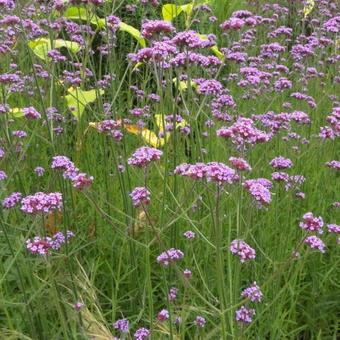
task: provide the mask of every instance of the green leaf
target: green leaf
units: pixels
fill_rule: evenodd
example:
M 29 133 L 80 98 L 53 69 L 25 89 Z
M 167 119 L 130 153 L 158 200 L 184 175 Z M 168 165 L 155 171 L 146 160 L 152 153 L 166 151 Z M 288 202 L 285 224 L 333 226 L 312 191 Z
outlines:
M 179 7 L 185 12 L 187 16 L 190 16 L 192 12 L 193 8 L 193 3 L 188 3 L 190 4 L 186 4 Z
M 97 97 L 97 91 L 94 89 L 86 91 L 78 88 L 70 88 L 68 91 L 69 94 L 65 96 L 65 98 L 68 107 L 74 116 L 78 119 L 80 119 L 84 111 L 86 105 L 87 105 L 96 101 Z M 99 90 L 100 95 L 104 94 L 104 90 Z
M 100 28 L 104 28 L 106 24 L 105 19 L 102 19 L 92 12 L 84 7 L 82 7 L 72 6 L 67 8 L 63 15 L 66 18 L 74 20 L 79 20 L 89 22 L 94 25 Z
M 24 112 L 23 114 L 22 108 L 11 108 L 9 111 L 9 116 L 13 118 L 20 118 L 24 117 Z
M 57 39 L 53 40 L 51 45 L 51 40 L 46 38 L 38 38 L 40 39 L 33 40 L 28 42 L 28 46 L 32 49 L 33 53 L 43 60 L 47 60 L 47 53 L 54 48 L 58 49 L 64 47 L 74 54 L 80 51 L 80 47 L 79 43 L 71 41 L 61 39 Z
M 145 47 L 146 45 L 145 39 L 143 38 L 142 37 L 140 31 L 135 28 L 134 27 L 123 22 L 120 22 L 119 27 L 120 30 L 128 33 L 137 40 L 142 47 Z
M 183 10 L 181 7 L 174 4 L 166 4 L 162 6 L 162 12 L 163 20 L 167 21 L 171 21 L 180 14 Z
M 178 87 L 178 90 L 181 91 L 186 91 L 188 88 L 188 86 L 192 86 L 191 87 L 196 89 L 197 87 L 197 83 L 191 80 L 190 84 L 189 81 L 177 81 L 177 77 L 173 78 L 173 82 L 176 87 Z

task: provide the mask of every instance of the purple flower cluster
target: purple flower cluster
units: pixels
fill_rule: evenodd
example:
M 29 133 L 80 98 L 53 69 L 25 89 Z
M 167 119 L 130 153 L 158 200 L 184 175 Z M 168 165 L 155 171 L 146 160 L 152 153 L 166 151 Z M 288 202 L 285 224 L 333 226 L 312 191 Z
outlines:
M 247 180 L 243 183 L 244 187 L 255 200 L 258 205 L 259 208 L 269 204 L 271 201 L 271 195 L 270 188 L 272 187 L 272 183 L 269 180 L 260 178 L 258 179 Z
M 10 209 L 14 207 L 20 202 L 22 198 L 22 194 L 19 192 L 13 192 L 13 193 L 8 196 L 9 197 L 4 198 L 2 202 L 2 206 L 6 209 Z
M 246 306 L 241 306 L 241 308 L 236 311 L 236 320 L 243 323 L 248 324 L 252 322 L 252 319 L 255 314 L 255 309 L 244 307 Z
M 190 230 L 186 231 L 183 235 L 185 236 L 185 238 L 190 240 L 195 238 L 195 236 L 196 236 L 194 232 Z
M 256 251 L 252 248 L 245 242 L 242 240 L 237 240 L 237 239 L 232 241 L 230 246 L 230 250 L 232 254 L 237 256 L 240 258 L 240 262 L 243 263 L 248 260 L 252 260 L 256 258 Z
M 230 157 L 229 160 L 233 167 L 240 171 L 251 171 L 252 169 L 248 162 L 242 158 Z
M 333 160 L 326 163 L 326 165 L 330 168 L 334 169 L 335 170 L 340 170 L 340 161 Z
M 0 170 L 0 181 L 4 181 L 3 180 L 7 179 L 7 175 L 5 171 Z
M 134 339 L 137 340 L 145 340 L 149 339 L 150 335 L 150 331 L 148 329 L 144 328 L 139 328 L 134 334 Z
M 316 249 L 323 253 L 325 252 L 325 247 L 326 247 L 324 243 L 321 239 L 314 235 L 313 235 L 305 238 L 304 243 L 308 245 L 313 249 Z
M 96 124 L 95 125 L 96 129 L 101 133 L 105 134 L 111 137 L 116 141 L 118 142 L 122 140 L 123 136 L 123 134 L 121 130 L 121 123 L 111 119 L 109 120 L 104 120 Z
M 56 156 L 52 158 L 51 168 L 55 170 L 59 170 L 63 171 L 63 175 L 65 179 L 71 180 L 74 188 L 81 190 L 88 188 L 93 183 L 93 177 L 88 175 L 89 174 L 79 172 L 79 170 L 69 158 L 65 156 Z
M 169 313 L 169 311 L 165 309 L 163 309 L 158 313 L 157 317 L 158 321 L 162 321 L 161 322 L 168 320 L 170 316 Z
M 184 257 L 184 253 L 180 250 L 178 249 L 172 248 L 168 250 L 161 253 L 157 258 L 157 262 L 164 265 L 164 266 L 168 266 L 170 263 L 175 262 L 183 258 Z
M 170 290 L 168 294 L 168 299 L 171 301 L 175 300 L 177 298 L 178 290 L 176 287 L 172 287 L 171 289 L 170 287 Z
M 22 111 L 25 117 L 25 118 L 29 119 L 36 120 L 41 118 L 41 114 L 33 107 L 26 107 L 28 108 L 23 108 Z
M 175 174 L 178 174 L 182 176 L 190 177 L 194 179 L 199 179 L 206 178 L 208 182 L 215 182 L 219 184 L 223 184 L 227 183 L 231 184 L 238 181 L 239 177 L 236 172 L 236 171 L 232 169 L 224 164 L 219 162 L 211 162 L 206 164 L 202 163 L 190 164 L 185 163 L 181 164 L 175 168 Z
M 262 298 L 263 298 L 263 294 L 261 291 L 259 286 L 258 286 L 255 281 L 251 286 L 245 289 L 241 292 L 241 297 L 250 299 L 250 301 L 255 302 L 261 302 Z
M 26 242 L 26 249 L 33 254 L 46 255 L 50 255 L 50 251 L 53 250 L 51 249 L 56 250 L 60 249 L 63 244 L 70 238 L 74 236 L 73 232 L 69 231 L 68 230 L 66 236 L 61 232 L 56 233 L 56 234 L 51 237 L 44 237 L 36 236 L 32 239 L 28 239 Z
M 301 223 L 300 221 L 300 227 L 305 230 L 309 232 L 319 232 L 321 235 L 322 231 L 322 228 L 324 224 L 323 220 L 321 216 L 317 217 L 314 216 L 312 212 L 308 212 L 303 215 L 303 219 Z
M 253 145 L 254 144 L 266 142 L 270 140 L 271 136 L 265 132 L 259 130 L 254 126 L 254 122 L 252 119 L 241 117 L 239 117 L 237 121 L 230 127 L 223 127 L 217 131 L 217 136 L 224 138 L 230 138 L 234 144 L 241 145 L 245 144 L 245 143 Z
M 54 210 L 62 210 L 62 194 L 58 192 L 48 193 L 38 192 L 33 195 L 25 196 L 21 201 L 21 210 L 26 213 L 30 214 L 45 213 L 49 213 Z
M 277 169 L 284 169 L 291 168 L 293 165 L 292 161 L 290 159 L 279 156 L 280 157 L 275 157 L 275 158 L 271 160 L 269 164 L 274 168 Z
M 196 318 L 194 322 L 197 327 L 202 328 L 205 326 L 206 322 L 205 318 L 202 316 L 196 316 Z
M 144 146 L 137 149 L 133 154 L 128 160 L 128 164 L 133 166 L 140 167 L 146 167 L 150 162 L 159 160 L 163 153 L 163 152 L 155 148 L 147 147 Z
M 215 182 L 219 184 L 222 184 L 227 183 L 231 184 L 237 181 L 238 181 L 239 177 L 235 171 L 229 167 L 222 163 L 216 162 L 211 162 L 206 165 L 205 174 L 208 182 Z
M 141 35 L 145 38 L 147 39 L 151 39 L 157 37 L 160 33 L 165 34 L 170 34 L 176 31 L 175 30 L 174 26 L 169 22 L 160 20 L 146 20 L 142 25 Z
M 122 333 L 128 333 L 129 331 L 129 321 L 126 319 L 118 319 L 113 325 L 113 327 Z
M 138 207 L 142 205 L 148 205 L 150 202 L 150 195 L 151 195 L 147 188 L 143 187 L 135 187 L 132 192 L 129 194 L 133 202 L 134 207 Z

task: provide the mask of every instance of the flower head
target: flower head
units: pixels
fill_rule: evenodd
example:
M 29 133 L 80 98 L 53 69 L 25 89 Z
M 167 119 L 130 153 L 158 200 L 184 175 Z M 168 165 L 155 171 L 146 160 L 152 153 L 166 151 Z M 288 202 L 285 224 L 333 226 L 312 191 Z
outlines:
M 172 248 L 168 250 L 161 253 L 157 258 L 157 262 L 162 264 L 166 266 L 168 266 L 170 263 L 175 262 L 183 258 L 184 257 L 184 253 L 180 250 L 178 249 Z
M 134 334 L 134 339 L 137 340 L 144 340 L 148 339 L 150 335 L 150 331 L 148 329 L 144 328 L 139 328 Z
M 304 242 L 305 243 L 311 247 L 312 249 L 316 249 L 323 253 L 325 252 L 325 245 L 323 241 L 319 238 L 313 235 L 314 236 L 310 236 L 305 239 Z
M 163 153 L 163 152 L 155 148 L 147 147 L 142 147 L 138 149 L 133 153 L 133 155 L 128 160 L 128 164 L 134 166 L 140 167 L 144 167 L 148 165 L 151 161 L 155 161 L 159 160 Z
M 113 325 L 114 328 L 123 333 L 128 333 L 129 331 L 129 321 L 126 319 L 118 319 Z
M 303 215 L 303 219 L 301 223 L 300 221 L 300 227 L 305 230 L 309 232 L 313 232 L 318 231 L 316 232 L 322 233 L 322 228 L 324 224 L 323 220 L 321 216 L 317 217 L 314 216 L 312 212 L 308 212 Z
M 21 202 L 22 205 L 21 208 L 22 211 L 29 214 L 44 213 L 48 213 L 54 210 L 62 210 L 62 194 L 58 192 L 48 193 L 39 192 L 32 195 L 30 195 L 23 198 Z
M 194 322 L 197 327 L 203 328 L 205 326 L 206 322 L 205 318 L 202 316 L 196 316 L 196 318 Z
M 252 322 L 252 318 L 255 314 L 255 310 L 251 308 L 247 308 L 243 306 L 241 306 L 241 308 L 236 311 L 236 319 L 239 323 L 240 322 L 248 324 Z
M 150 192 L 144 187 L 137 187 L 129 194 L 132 199 L 134 207 L 138 207 L 142 205 L 148 205 L 150 202 Z
M 245 242 L 242 240 L 237 240 L 237 239 L 232 241 L 230 246 L 230 250 L 232 254 L 237 256 L 240 258 L 240 262 L 243 263 L 248 260 L 251 260 L 256 258 L 256 251 L 252 248 Z
M 244 298 L 248 298 L 253 302 L 261 302 L 263 295 L 261 291 L 259 286 L 258 286 L 255 281 L 251 286 L 247 288 L 242 291 L 241 296 Z

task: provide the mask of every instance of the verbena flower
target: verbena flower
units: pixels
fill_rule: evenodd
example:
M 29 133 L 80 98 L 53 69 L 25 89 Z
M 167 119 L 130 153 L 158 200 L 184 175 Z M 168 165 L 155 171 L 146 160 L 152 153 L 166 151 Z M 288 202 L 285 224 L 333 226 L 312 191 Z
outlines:
M 26 246 L 27 250 L 33 254 L 44 255 L 50 255 L 50 252 L 53 248 L 53 250 L 57 250 L 65 243 L 67 238 L 68 239 L 75 236 L 74 235 L 71 231 L 67 231 L 66 238 L 63 233 L 59 232 L 55 234 L 51 237 L 44 237 L 36 236 L 32 239 L 28 239 L 26 242 Z
M 148 205 L 150 202 L 150 192 L 144 187 L 137 187 L 129 194 L 132 199 L 134 207 L 138 207 L 142 205 Z
M 163 309 L 158 313 L 157 318 L 158 320 L 162 322 L 168 320 L 170 316 L 168 310 L 164 309 Z
M 3 199 L 2 204 L 2 205 L 4 208 L 5 209 L 10 209 L 14 207 L 20 202 L 22 198 L 22 194 L 19 192 L 13 192 L 12 194 L 7 197 Z
M 176 262 L 184 257 L 184 253 L 180 250 L 178 249 L 172 248 L 168 250 L 161 253 L 157 258 L 157 262 L 164 265 L 164 266 L 168 266 L 170 263 L 175 262 Z
M 0 181 L 4 181 L 3 180 L 7 179 L 7 175 L 5 171 L 0 170 Z
M 202 328 L 205 326 L 206 322 L 205 318 L 202 316 L 196 316 L 196 318 L 194 322 L 197 327 Z
M 256 251 L 245 242 L 241 240 L 236 239 L 232 241 L 230 246 L 230 250 L 232 254 L 237 256 L 240 258 L 240 262 L 243 263 L 248 260 L 252 260 L 256 258 Z
M 257 202 L 259 209 L 263 206 L 268 205 L 271 201 L 271 193 L 266 182 L 262 179 L 258 179 L 256 180 L 248 180 L 243 183 L 244 187 L 255 200 Z M 271 183 L 269 180 L 270 185 L 271 187 Z
M 252 169 L 248 162 L 244 159 L 242 158 L 230 157 L 229 160 L 233 167 L 240 171 L 251 171 Z
M 186 238 L 190 240 L 190 239 L 194 239 L 196 235 L 195 234 L 193 231 L 189 230 L 187 231 L 183 234 L 185 237 Z
M 340 161 L 333 160 L 326 163 L 326 165 L 330 168 L 337 170 L 340 170 Z
M 44 175 L 45 171 L 45 169 L 43 167 L 39 166 L 35 168 L 34 171 L 38 177 L 42 177 Z
M 58 192 L 50 193 L 37 192 L 33 195 L 30 195 L 23 198 L 21 202 L 22 206 L 21 205 L 21 210 L 26 213 L 30 214 L 43 213 L 48 213 L 54 210 L 62 210 L 62 194 Z
M 148 329 L 144 328 L 139 328 L 134 334 L 134 339 L 137 340 L 144 340 L 149 339 L 150 333 L 150 331 Z
M 257 282 L 253 282 L 253 284 L 249 287 L 243 290 L 241 294 L 242 297 L 244 298 L 248 298 L 253 302 L 261 302 L 263 295 L 261 291 L 259 286 L 255 283 Z
M 39 119 L 41 118 L 41 114 L 33 107 L 25 107 L 27 108 L 23 108 L 22 111 L 25 117 L 25 118 L 34 120 Z
M 142 24 L 141 35 L 145 38 L 149 39 L 154 38 L 158 35 L 161 34 L 170 34 L 174 32 L 175 32 L 175 27 L 169 22 L 161 20 L 147 20 Z
M 118 319 L 113 325 L 114 328 L 123 333 L 128 333 L 129 331 L 129 321 L 126 319 Z
M 334 224 L 328 224 L 327 227 L 329 232 L 333 233 L 340 234 L 340 225 Z
M 277 157 L 275 157 L 275 158 L 271 160 L 269 164 L 274 168 L 277 169 L 286 169 L 292 167 L 293 164 L 291 160 L 287 158 L 285 158 L 281 156 Z
M 248 308 L 244 306 L 240 306 L 242 307 L 236 311 L 236 320 L 243 323 L 248 324 L 252 322 L 252 319 L 255 314 L 255 310 L 251 308 Z
M 318 217 L 314 216 L 312 212 L 308 212 L 303 215 L 303 219 L 299 224 L 301 228 L 309 232 L 313 232 L 318 231 L 316 232 L 322 233 L 322 228 L 324 224 L 323 220 L 321 216 Z
M 314 236 L 310 236 L 306 238 L 305 237 L 304 243 L 305 243 L 311 247 L 312 249 L 316 249 L 323 253 L 325 252 L 325 247 L 326 247 L 323 241 L 319 238 L 313 235 Z
M 176 299 L 177 297 L 178 289 L 175 287 L 171 287 L 173 288 L 170 288 L 168 295 L 169 300 L 172 301 Z
M 163 153 L 163 152 L 155 148 L 147 147 L 139 147 L 128 160 L 128 164 L 133 166 L 140 167 L 144 167 L 148 165 L 151 161 L 155 161 L 159 160 Z

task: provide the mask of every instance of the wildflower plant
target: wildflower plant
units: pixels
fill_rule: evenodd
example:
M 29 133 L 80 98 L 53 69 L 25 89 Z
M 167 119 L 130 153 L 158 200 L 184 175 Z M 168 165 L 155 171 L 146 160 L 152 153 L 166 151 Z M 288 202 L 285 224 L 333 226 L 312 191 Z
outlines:
M 123 1 L 85 0 L 24 1 L 0 0 L 0 250 L 1 334 L 3 338 L 62 339 L 88 338 L 123 339 L 219 339 L 336 338 L 339 298 L 337 292 L 339 252 L 339 138 L 340 134 L 339 61 L 339 6 L 336 0 L 304 1 L 174 1 L 140 0 Z

